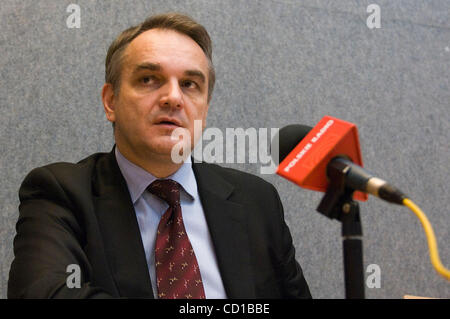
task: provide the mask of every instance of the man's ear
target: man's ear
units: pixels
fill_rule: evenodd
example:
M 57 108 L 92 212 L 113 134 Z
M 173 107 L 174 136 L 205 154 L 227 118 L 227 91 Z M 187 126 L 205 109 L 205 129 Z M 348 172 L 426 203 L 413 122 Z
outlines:
M 101 95 L 105 113 L 107 118 L 110 122 L 115 122 L 115 99 L 114 90 L 111 83 L 105 83 L 102 89 Z
M 209 108 L 209 102 L 206 106 L 205 112 L 202 120 L 202 132 L 206 127 L 206 121 Z

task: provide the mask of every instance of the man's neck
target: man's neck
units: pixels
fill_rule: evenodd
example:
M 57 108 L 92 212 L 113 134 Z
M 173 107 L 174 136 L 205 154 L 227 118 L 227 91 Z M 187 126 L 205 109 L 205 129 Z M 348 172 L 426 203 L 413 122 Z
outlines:
M 169 176 L 174 174 L 183 164 L 183 162 L 178 164 L 173 162 L 170 156 L 162 156 L 158 154 L 150 154 L 139 156 L 136 154 L 120 147 L 116 145 L 119 151 L 127 160 L 136 165 L 140 167 L 154 176 L 158 178 L 165 178 Z

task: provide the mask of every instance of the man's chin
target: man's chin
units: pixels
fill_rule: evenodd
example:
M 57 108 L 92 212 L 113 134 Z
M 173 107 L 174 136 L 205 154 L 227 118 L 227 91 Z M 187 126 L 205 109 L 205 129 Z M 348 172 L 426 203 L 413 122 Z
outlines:
M 181 158 L 185 159 L 190 156 L 191 151 L 190 144 L 183 143 L 183 141 L 179 140 L 175 141 L 169 137 L 168 139 L 164 139 L 160 141 L 158 141 L 157 145 L 153 145 L 148 147 L 148 148 L 153 155 L 163 160 L 167 160 L 169 162 L 175 163 L 179 163 Z

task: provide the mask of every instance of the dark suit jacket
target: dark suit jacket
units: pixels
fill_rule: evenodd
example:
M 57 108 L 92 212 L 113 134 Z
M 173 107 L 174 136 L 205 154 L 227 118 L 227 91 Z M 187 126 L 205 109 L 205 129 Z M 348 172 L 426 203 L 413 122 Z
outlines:
M 138 224 L 126 183 L 120 171 L 113 152 L 94 154 L 76 164 L 66 163 L 57 163 L 35 169 L 28 174 L 20 188 L 19 218 L 16 226 L 17 234 L 14 240 L 15 258 L 11 266 L 8 287 L 8 298 L 106 298 L 110 297 L 153 298 L 152 288 Z M 211 235 L 226 293 L 229 298 L 285 298 L 312 297 L 299 265 L 295 259 L 295 254 L 290 233 L 284 221 L 282 205 L 274 186 L 255 176 L 210 164 L 198 163 L 193 165 L 202 203 Z M 79 265 L 81 272 L 81 288 L 69 288 L 65 282 L 73 270 L 66 271 L 69 264 Z

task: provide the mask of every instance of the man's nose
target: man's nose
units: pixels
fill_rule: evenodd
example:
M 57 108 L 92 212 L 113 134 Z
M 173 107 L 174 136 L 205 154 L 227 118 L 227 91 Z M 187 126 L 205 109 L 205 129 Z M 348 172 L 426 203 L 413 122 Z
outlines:
M 172 108 L 178 108 L 182 107 L 183 103 L 183 93 L 177 80 L 173 78 L 173 80 L 168 81 L 165 86 L 165 91 L 164 89 L 163 94 L 160 100 L 160 106 L 162 107 L 166 107 L 168 106 Z

